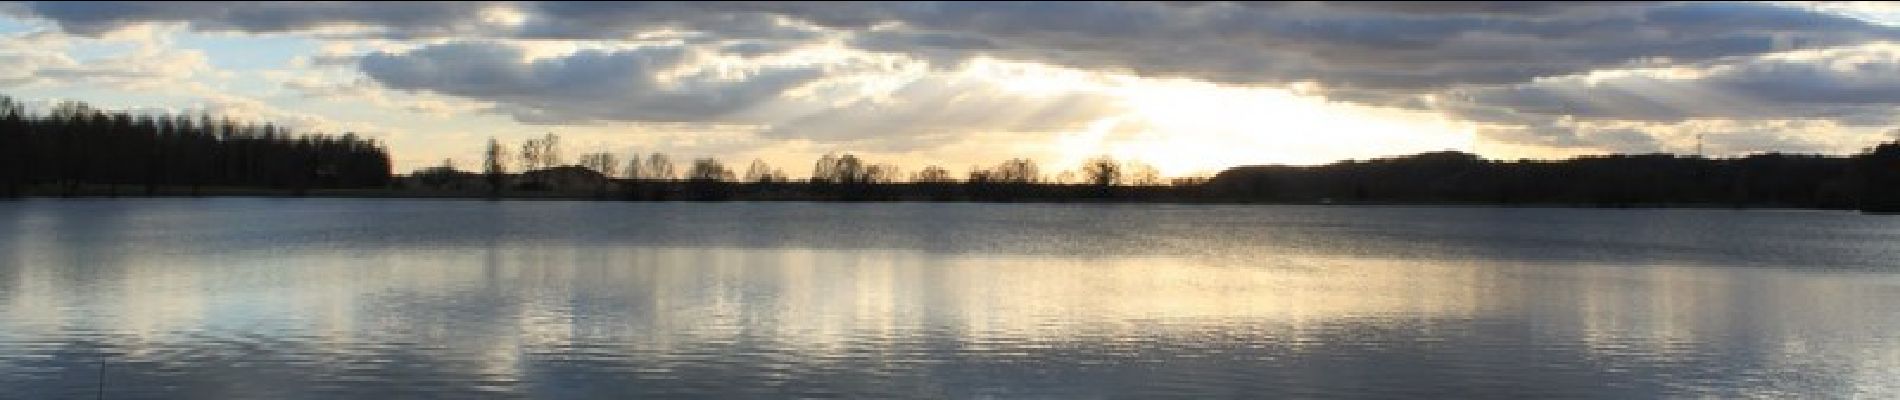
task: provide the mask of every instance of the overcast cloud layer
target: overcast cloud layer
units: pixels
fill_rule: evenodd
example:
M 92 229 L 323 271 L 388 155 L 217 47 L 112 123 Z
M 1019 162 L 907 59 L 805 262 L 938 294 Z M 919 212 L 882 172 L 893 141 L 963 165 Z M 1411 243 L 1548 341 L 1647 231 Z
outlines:
M 1900 28 L 1807 6 L 1760 3 L 1647 3 L 1297 2 L 1293 3 L 1003 2 L 784 3 L 772 2 L 601 3 L 590 2 L 212 3 L 26 2 L 4 7 L 14 17 L 52 22 L 66 34 L 97 37 L 152 24 L 182 24 L 192 31 L 313 37 L 332 42 L 384 43 L 322 60 L 354 69 L 381 89 L 467 100 L 526 124 L 556 125 L 631 122 L 738 124 L 757 127 L 765 137 L 825 141 L 916 139 L 899 148 L 924 148 L 962 131 L 1042 132 L 1072 129 L 1126 110 L 1095 82 L 1048 94 L 1005 89 L 1008 83 L 967 76 L 974 64 L 1021 63 L 1107 76 L 1200 81 L 1229 86 L 1294 89 L 1332 101 L 1439 114 L 1477 125 L 1484 138 L 1528 146 L 1637 151 L 1677 150 L 1684 134 L 1731 132 L 1735 150 L 1826 150 L 1865 144 L 1866 138 L 1829 132 L 1896 124 L 1900 90 Z

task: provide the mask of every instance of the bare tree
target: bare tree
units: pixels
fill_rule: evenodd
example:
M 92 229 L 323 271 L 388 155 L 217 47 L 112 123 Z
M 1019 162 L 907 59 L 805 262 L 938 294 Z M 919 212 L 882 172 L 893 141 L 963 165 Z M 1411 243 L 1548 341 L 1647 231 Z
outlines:
M 746 182 L 757 183 L 770 183 L 781 180 L 770 166 L 760 159 L 754 159 L 748 167 L 744 179 Z
M 625 168 L 621 174 L 624 178 L 633 180 L 644 179 L 642 161 L 639 154 L 635 153 L 628 156 Z
M 540 163 L 542 159 L 542 147 L 539 139 L 528 139 L 523 144 L 520 150 L 520 158 L 524 172 L 541 169 Z
M 726 182 L 732 180 L 733 176 L 732 172 L 725 167 L 717 160 L 713 158 L 701 158 L 694 161 L 689 172 L 689 179 L 694 181 L 707 182 Z
M 912 175 L 912 181 L 919 183 L 947 183 L 952 182 L 952 178 L 947 170 L 941 167 L 935 165 L 931 165 Z
M 505 150 L 497 140 L 491 137 L 484 153 L 484 175 L 489 187 L 491 197 L 499 197 L 502 190 L 507 160 L 507 154 Z
M 813 171 L 809 178 L 812 183 L 820 183 L 831 182 L 832 176 L 836 167 L 837 159 L 835 155 L 827 153 L 815 161 Z
M 851 154 L 847 154 L 838 157 L 836 167 L 834 170 L 834 177 L 836 181 L 850 184 L 863 183 L 870 181 L 869 172 L 869 166 L 861 159 Z
M 1033 161 L 1025 158 L 1014 158 L 1004 162 L 991 172 L 990 178 L 998 181 L 1010 183 L 1035 183 L 1038 179 L 1039 175 L 1037 166 Z
M 581 155 L 580 161 L 583 167 L 600 173 L 602 179 L 597 182 L 596 196 L 601 197 L 605 197 L 607 192 L 607 187 L 616 172 L 616 167 L 618 163 L 617 157 L 607 152 L 595 152 Z
M 526 140 L 521 149 L 521 158 L 524 170 L 536 170 L 550 168 L 561 165 L 561 161 L 558 136 L 549 133 L 540 138 Z
M 559 137 L 552 133 L 547 133 L 540 142 L 542 148 L 540 154 L 542 158 L 541 163 L 544 168 L 552 168 L 563 164 L 559 144 Z
M 1123 178 L 1123 166 L 1110 156 L 1104 155 L 1086 160 L 1081 168 L 1087 183 L 1097 186 L 1104 187 L 1120 184 Z
M 674 165 L 667 156 L 661 153 L 654 153 L 649 155 L 646 161 L 646 166 L 643 171 L 648 179 L 661 180 L 670 180 L 675 179 L 675 174 Z
M 529 139 L 524 142 L 521 151 L 524 177 L 537 177 L 534 183 L 545 184 L 537 179 L 544 178 L 545 174 L 541 174 L 536 172 L 554 167 L 559 164 L 558 147 L 558 137 L 550 133 L 541 138 Z
M 864 182 L 878 184 L 886 184 L 895 182 L 901 174 L 901 170 L 897 166 L 890 164 L 877 164 L 865 168 L 864 178 Z
M 812 178 L 813 182 L 825 182 L 843 184 L 849 184 L 866 183 L 871 181 L 871 167 L 860 159 L 850 154 L 839 156 L 828 154 L 817 160 Z
M 994 172 L 976 166 L 972 166 L 967 174 L 966 183 L 984 183 L 992 181 L 994 178 Z
M 619 164 L 617 157 L 610 153 L 604 152 L 596 152 L 592 153 L 582 154 L 580 158 L 580 165 L 591 170 L 601 173 L 605 177 L 612 177 L 618 172 L 615 167 Z
M 1149 186 L 1160 185 L 1162 181 L 1159 171 L 1151 165 L 1145 163 L 1131 162 L 1124 167 L 1128 169 L 1128 182 L 1134 185 L 1143 186 Z

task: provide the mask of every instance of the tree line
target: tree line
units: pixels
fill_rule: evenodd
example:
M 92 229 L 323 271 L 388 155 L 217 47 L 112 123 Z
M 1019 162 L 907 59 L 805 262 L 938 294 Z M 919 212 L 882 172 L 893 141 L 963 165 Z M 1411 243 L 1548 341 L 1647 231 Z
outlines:
M 386 150 L 376 141 L 351 134 L 338 135 L 302 134 L 268 123 L 244 123 L 208 115 L 158 115 L 103 111 L 83 102 L 61 102 L 44 113 L 30 113 L 22 102 L 0 94 L 0 196 L 20 196 L 34 189 L 45 194 L 76 195 L 88 188 L 116 195 L 123 186 L 150 196 L 165 190 L 183 190 L 195 195 L 205 187 L 256 187 L 286 189 L 297 192 L 315 188 L 381 188 L 389 182 L 390 162 Z
M 452 186 L 468 190 L 467 182 L 478 181 L 491 197 L 576 189 L 555 187 L 544 181 L 550 171 L 579 169 L 598 176 L 591 189 L 596 197 L 641 200 L 693 199 L 704 200 L 754 199 L 829 200 L 984 200 L 995 201 L 1087 199 L 1155 200 L 1180 193 L 1178 189 L 1200 181 L 1189 179 L 1163 180 L 1156 168 L 1141 162 L 1119 161 L 1105 155 L 1088 160 L 1079 170 L 1044 174 L 1033 159 L 1014 158 L 992 166 L 972 166 L 961 180 L 944 167 L 932 165 L 908 175 L 894 164 L 872 162 L 852 154 L 826 154 L 814 162 L 808 179 L 794 180 L 783 170 L 756 158 L 739 170 L 714 157 L 695 158 L 679 166 L 665 153 L 615 155 L 606 151 L 579 154 L 576 164 L 567 164 L 559 145 L 560 138 L 552 133 L 524 140 L 519 147 L 510 147 L 491 137 L 483 151 L 481 172 L 457 170 L 452 159 L 412 174 L 420 184 L 440 189 Z
M 616 156 L 602 151 L 580 155 L 580 168 L 600 174 L 598 197 L 634 200 L 769 200 L 1091 201 L 1241 202 L 1248 203 L 1404 203 L 1549 204 L 1615 207 L 1670 205 L 1900 210 L 1900 140 L 1850 156 L 1766 153 L 1734 158 L 1710 158 L 1664 154 L 1629 154 L 1579 157 L 1566 160 L 1488 160 L 1463 152 L 1440 152 L 1367 160 L 1349 160 L 1321 166 L 1237 166 L 1210 178 L 1162 179 L 1152 166 L 1100 156 L 1085 161 L 1077 170 L 1046 174 L 1033 159 L 1015 158 L 990 166 L 974 166 L 961 176 L 937 165 L 906 174 L 893 164 L 877 163 L 849 154 L 826 154 L 815 161 L 808 179 L 791 180 L 784 171 L 754 159 L 740 175 L 716 158 L 693 159 L 682 173 L 666 154 Z M 492 196 L 501 196 L 507 167 L 546 168 L 562 165 L 557 137 L 551 134 L 524 142 L 517 162 L 510 164 L 503 146 L 491 139 L 484 164 Z M 532 182 L 518 183 L 513 190 L 533 190 Z
M 1215 176 L 1203 189 L 1206 196 L 1227 200 L 1257 202 L 1421 203 L 1559 204 L 1616 207 L 1689 204 L 1746 207 L 1782 207 L 1900 211 L 1900 142 L 1886 143 L 1854 156 L 1835 156 L 1765 153 L 1735 158 L 1710 158 L 1664 154 L 1588 156 L 1556 161 L 1534 160 L 1496 161 L 1461 152 L 1440 152 L 1362 161 L 1347 161 L 1320 166 L 1253 166 L 1232 168 Z

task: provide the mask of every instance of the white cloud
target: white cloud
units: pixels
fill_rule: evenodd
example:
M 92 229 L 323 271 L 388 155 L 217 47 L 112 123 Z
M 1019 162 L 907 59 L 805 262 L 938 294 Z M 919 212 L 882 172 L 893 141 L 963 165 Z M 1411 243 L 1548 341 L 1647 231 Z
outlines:
M 74 37 L 57 32 L 37 31 L 0 36 L 0 61 L 10 65 L 0 75 L 0 85 L 10 86 L 96 84 L 128 90 L 148 90 L 184 84 L 198 78 L 225 76 L 211 66 L 208 56 L 200 51 L 173 48 L 160 38 L 165 33 L 143 30 L 94 39 Z M 72 54 L 81 48 L 104 54 L 84 58 L 77 57 Z

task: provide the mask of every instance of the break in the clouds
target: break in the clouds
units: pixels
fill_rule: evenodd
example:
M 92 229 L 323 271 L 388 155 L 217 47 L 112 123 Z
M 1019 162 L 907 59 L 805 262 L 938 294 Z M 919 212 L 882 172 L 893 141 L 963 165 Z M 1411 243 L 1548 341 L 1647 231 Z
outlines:
M 955 146 L 960 137 L 1055 141 L 1113 121 L 1122 126 L 1162 126 L 1142 90 L 1180 80 L 1257 93 L 1256 98 L 1390 110 L 1365 117 L 1418 122 L 1421 129 L 1460 129 L 1477 139 L 1528 151 L 1679 151 L 1684 136 L 1708 135 L 1731 151 L 1851 151 L 1878 137 L 1900 109 L 1900 29 L 1878 12 L 1841 12 L 1861 5 L 1713 2 L 1544 3 L 1412 2 L 893 2 L 879 3 L 721 2 L 280 2 L 202 3 L 32 2 L 7 5 L 6 13 L 84 39 L 155 26 L 237 37 L 303 37 L 348 51 L 306 55 L 309 70 L 401 96 L 438 96 L 481 106 L 446 107 L 477 115 L 499 115 L 525 127 L 671 123 L 704 123 L 743 127 L 761 147 L 774 142 L 859 144 L 903 153 Z M 1324 121 L 1290 121 L 1283 126 L 1239 126 L 1216 129 L 1236 135 L 1313 135 L 1284 128 L 1325 126 Z M 997 65 L 1018 65 L 1042 72 L 1031 76 L 995 74 Z M 4 82 L 45 78 L 12 74 Z M 1363 156 L 1342 149 L 1335 158 Z

